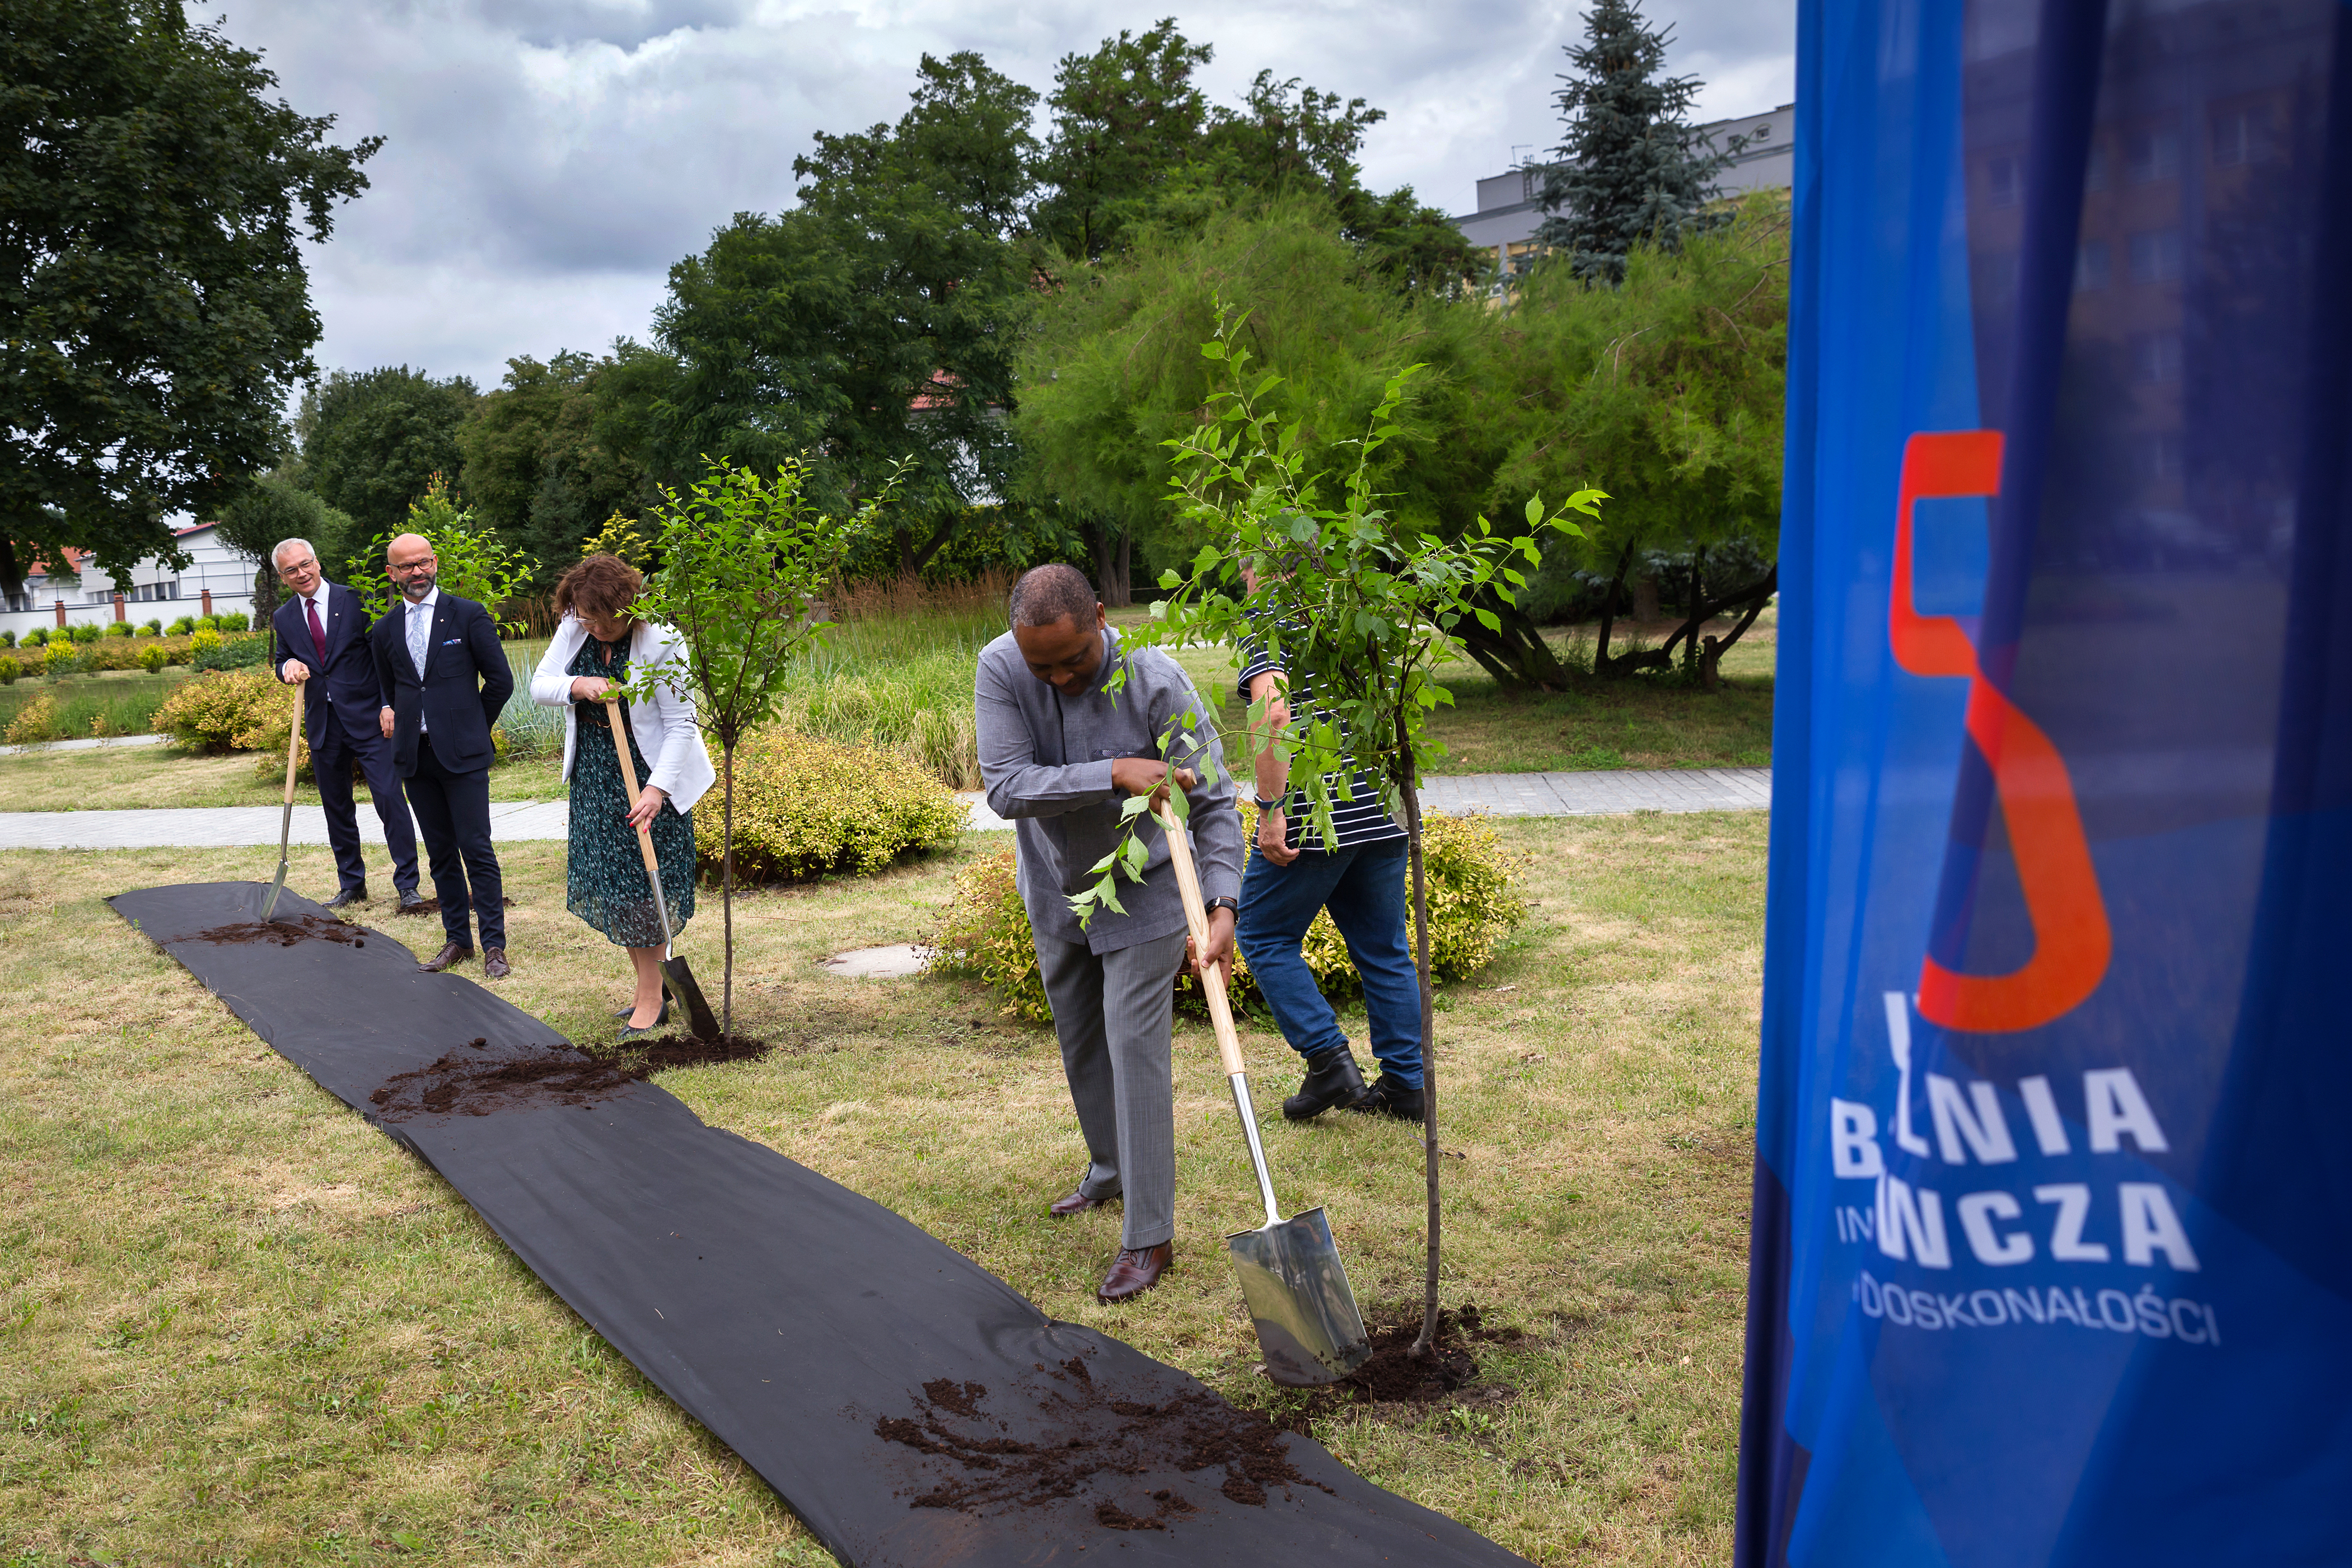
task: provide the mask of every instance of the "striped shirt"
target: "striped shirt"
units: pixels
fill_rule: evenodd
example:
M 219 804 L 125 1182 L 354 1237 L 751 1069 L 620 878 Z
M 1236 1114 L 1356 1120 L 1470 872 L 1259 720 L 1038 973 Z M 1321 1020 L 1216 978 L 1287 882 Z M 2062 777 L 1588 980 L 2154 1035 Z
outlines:
M 1384 808 L 1378 779 L 1367 769 L 1354 775 L 1352 800 L 1341 797 L 1339 772 L 1324 775 L 1328 789 L 1336 849 L 1404 838 L 1405 831 Z M 1286 818 L 1288 846 L 1294 850 L 1325 850 L 1321 834 L 1311 820 L 1307 789 L 1295 782 L 1280 802 Z M 1243 643 L 1244 664 L 1236 687 L 1244 704 L 1251 702 L 1251 685 L 1258 676 L 1270 673 L 1286 674 L 1283 665 L 1269 656 L 1254 638 Z M 1312 682 L 1293 677 L 1284 692 L 1293 725 L 1314 722 Z

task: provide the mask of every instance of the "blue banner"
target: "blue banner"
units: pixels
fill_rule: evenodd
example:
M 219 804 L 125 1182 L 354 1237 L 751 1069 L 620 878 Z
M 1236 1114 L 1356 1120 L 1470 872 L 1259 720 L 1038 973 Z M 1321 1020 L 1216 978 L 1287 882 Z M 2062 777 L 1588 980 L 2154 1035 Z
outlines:
M 2352 1563 L 2352 1030 L 2338 977 L 2352 930 L 2352 11 L 2341 1 L 1805 0 L 1801 17 L 1796 235 L 1772 835 L 1738 1561 L 1748 1566 Z

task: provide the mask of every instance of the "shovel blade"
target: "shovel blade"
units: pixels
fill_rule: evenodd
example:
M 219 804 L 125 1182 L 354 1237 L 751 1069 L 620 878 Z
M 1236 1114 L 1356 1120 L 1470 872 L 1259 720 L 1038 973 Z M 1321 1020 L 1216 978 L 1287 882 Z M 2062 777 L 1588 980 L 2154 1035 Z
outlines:
M 282 856 L 264 900 L 259 919 L 261 923 L 270 922 L 277 903 L 285 884 L 289 870 L 289 860 Z
M 721 1033 L 719 1022 L 694 977 L 686 958 L 675 956 L 663 960 L 662 966 L 670 992 L 687 1008 L 690 1030 L 694 1039 L 717 1042 Z
M 1370 1355 L 1369 1341 L 1323 1208 L 1317 1207 L 1281 1223 L 1229 1236 L 1228 1245 L 1273 1382 L 1290 1386 L 1317 1386 L 1343 1378 Z

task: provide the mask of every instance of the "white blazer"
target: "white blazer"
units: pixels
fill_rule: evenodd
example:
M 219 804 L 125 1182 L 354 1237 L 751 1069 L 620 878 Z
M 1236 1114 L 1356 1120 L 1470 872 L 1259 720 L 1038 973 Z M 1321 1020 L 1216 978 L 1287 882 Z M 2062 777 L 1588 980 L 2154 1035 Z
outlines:
M 667 680 L 656 686 L 651 703 L 631 703 L 628 717 L 638 747 L 652 764 L 640 786 L 663 789 L 670 806 L 683 815 L 703 796 L 717 777 L 697 726 L 695 701 L 683 685 Z M 589 635 L 576 614 L 567 613 L 556 629 L 551 644 L 532 675 L 530 694 L 534 704 L 568 710 L 562 777 L 570 780 L 576 755 L 578 712 L 571 698 L 572 676 L 564 673 Z M 633 672 L 666 663 L 682 666 L 682 642 L 673 630 L 639 620 L 631 632 L 629 664 Z M 599 735 L 598 741 L 609 744 L 609 735 Z

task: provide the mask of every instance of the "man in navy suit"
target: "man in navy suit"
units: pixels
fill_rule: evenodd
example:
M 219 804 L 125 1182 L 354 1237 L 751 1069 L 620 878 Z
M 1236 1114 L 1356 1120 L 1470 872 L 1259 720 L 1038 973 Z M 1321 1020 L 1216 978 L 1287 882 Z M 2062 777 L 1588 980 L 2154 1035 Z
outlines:
M 423 833 L 446 936 L 446 946 L 419 967 L 436 973 L 474 955 L 472 915 L 478 918 L 486 978 L 511 973 L 505 951 L 502 881 L 491 841 L 488 771 L 496 758 L 491 730 L 514 686 L 514 677 L 489 612 L 478 602 L 437 591 L 437 559 L 429 540 L 411 532 L 396 537 L 387 549 L 387 572 L 403 602 L 375 622 L 369 635 L 380 686 L 379 733 L 392 741 L 393 762 Z
M 311 543 L 290 538 L 274 548 L 272 564 L 290 595 L 273 615 L 273 665 L 283 682 L 302 685 L 306 736 L 339 873 L 339 891 L 324 906 L 334 909 L 367 900 L 364 865 L 351 778 L 354 762 L 363 772 L 393 859 L 394 884 L 404 908 L 422 904 L 412 822 L 375 713 L 381 703 L 378 675 L 367 641 L 369 616 L 358 595 L 349 588 L 325 582 Z

